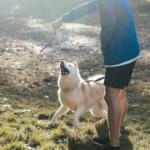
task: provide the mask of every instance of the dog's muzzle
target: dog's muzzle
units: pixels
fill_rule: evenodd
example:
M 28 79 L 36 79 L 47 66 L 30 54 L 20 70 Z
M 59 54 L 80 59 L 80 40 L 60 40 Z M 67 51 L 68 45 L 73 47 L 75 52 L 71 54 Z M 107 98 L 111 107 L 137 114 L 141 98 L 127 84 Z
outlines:
M 61 71 L 61 75 L 69 75 L 69 70 L 65 67 L 64 62 L 65 61 L 61 61 L 60 65 Z

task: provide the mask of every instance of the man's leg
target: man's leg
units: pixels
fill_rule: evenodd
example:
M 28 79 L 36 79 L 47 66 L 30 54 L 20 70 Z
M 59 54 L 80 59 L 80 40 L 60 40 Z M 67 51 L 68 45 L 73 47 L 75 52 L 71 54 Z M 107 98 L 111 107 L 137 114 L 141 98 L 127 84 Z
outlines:
M 125 88 L 120 90 L 118 97 L 118 98 L 120 105 L 121 109 L 121 113 L 120 126 L 120 130 L 121 132 L 121 128 L 125 117 L 125 115 L 127 111 L 127 103 L 126 90 L 126 86 Z
M 111 87 L 107 87 L 106 85 L 106 92 L 105 99 L 107 103 L 108 107 L 108 119 L 110 134 L 110 145 L 115 147 L 119 146 L 119 141 L 120 127 L 119 129 L 120 125 L 121 111 L 120 104 L 118 98 L 118 94 L 119 96 L 120 89 L 113 88 Z

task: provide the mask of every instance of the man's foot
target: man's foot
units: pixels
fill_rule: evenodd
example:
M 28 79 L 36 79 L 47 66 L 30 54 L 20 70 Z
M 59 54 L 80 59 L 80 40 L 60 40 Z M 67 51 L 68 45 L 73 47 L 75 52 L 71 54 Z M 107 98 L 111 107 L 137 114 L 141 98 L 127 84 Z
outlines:
M 94 143 L 98 145 L 102 145 L 101 146 L 109 143 L 110 141 L 109 140 L 109 136 L 105 138 L 100 138 L 102 139 L 98 138 L 94 138 L 93 140 L 93 144 Z
M 108 145 L 108 146 L 102 149 L 103 150 L 121 150 L 121 149 L 120 145 L 119 147 L 114 147 L 110 145 Z

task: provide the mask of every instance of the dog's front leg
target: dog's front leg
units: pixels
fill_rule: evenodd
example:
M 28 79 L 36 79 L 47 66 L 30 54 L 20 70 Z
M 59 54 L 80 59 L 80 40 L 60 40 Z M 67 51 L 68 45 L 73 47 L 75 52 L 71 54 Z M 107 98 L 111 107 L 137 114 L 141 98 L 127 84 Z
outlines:
M 52 119 L 48 124 L 48 126 L 53 125 L 54 125 L 54 124 L 58 117 L 59 118 L 60 117 L 65 113 L 69 111 L 69 108 L 65 106 L 62 105 L 57 111 L 52 118 Z
M 78 117 L 84 112 L 85 106 L 86 105 L 79 105 L 76 110 L 74 114 L 73 121 L 74 128 L 77 128 L 79 125 Z

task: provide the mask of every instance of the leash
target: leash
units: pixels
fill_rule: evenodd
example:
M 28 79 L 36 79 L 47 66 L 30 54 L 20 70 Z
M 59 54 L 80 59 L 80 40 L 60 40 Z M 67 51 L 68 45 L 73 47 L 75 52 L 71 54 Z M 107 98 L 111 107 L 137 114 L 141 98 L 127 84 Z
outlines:
M 84 82 L 90 83 L 91 82 L 95 82 L 100 81 L 105 78 L 105 76 L 100 78 L 99 78 L 95 80 L 88 80 Z
M 53 37 L 50 41 L 40 52 L 41 52 L 47 47 L 51 44 L 56 35 L 56 31 L 55 30 Z

